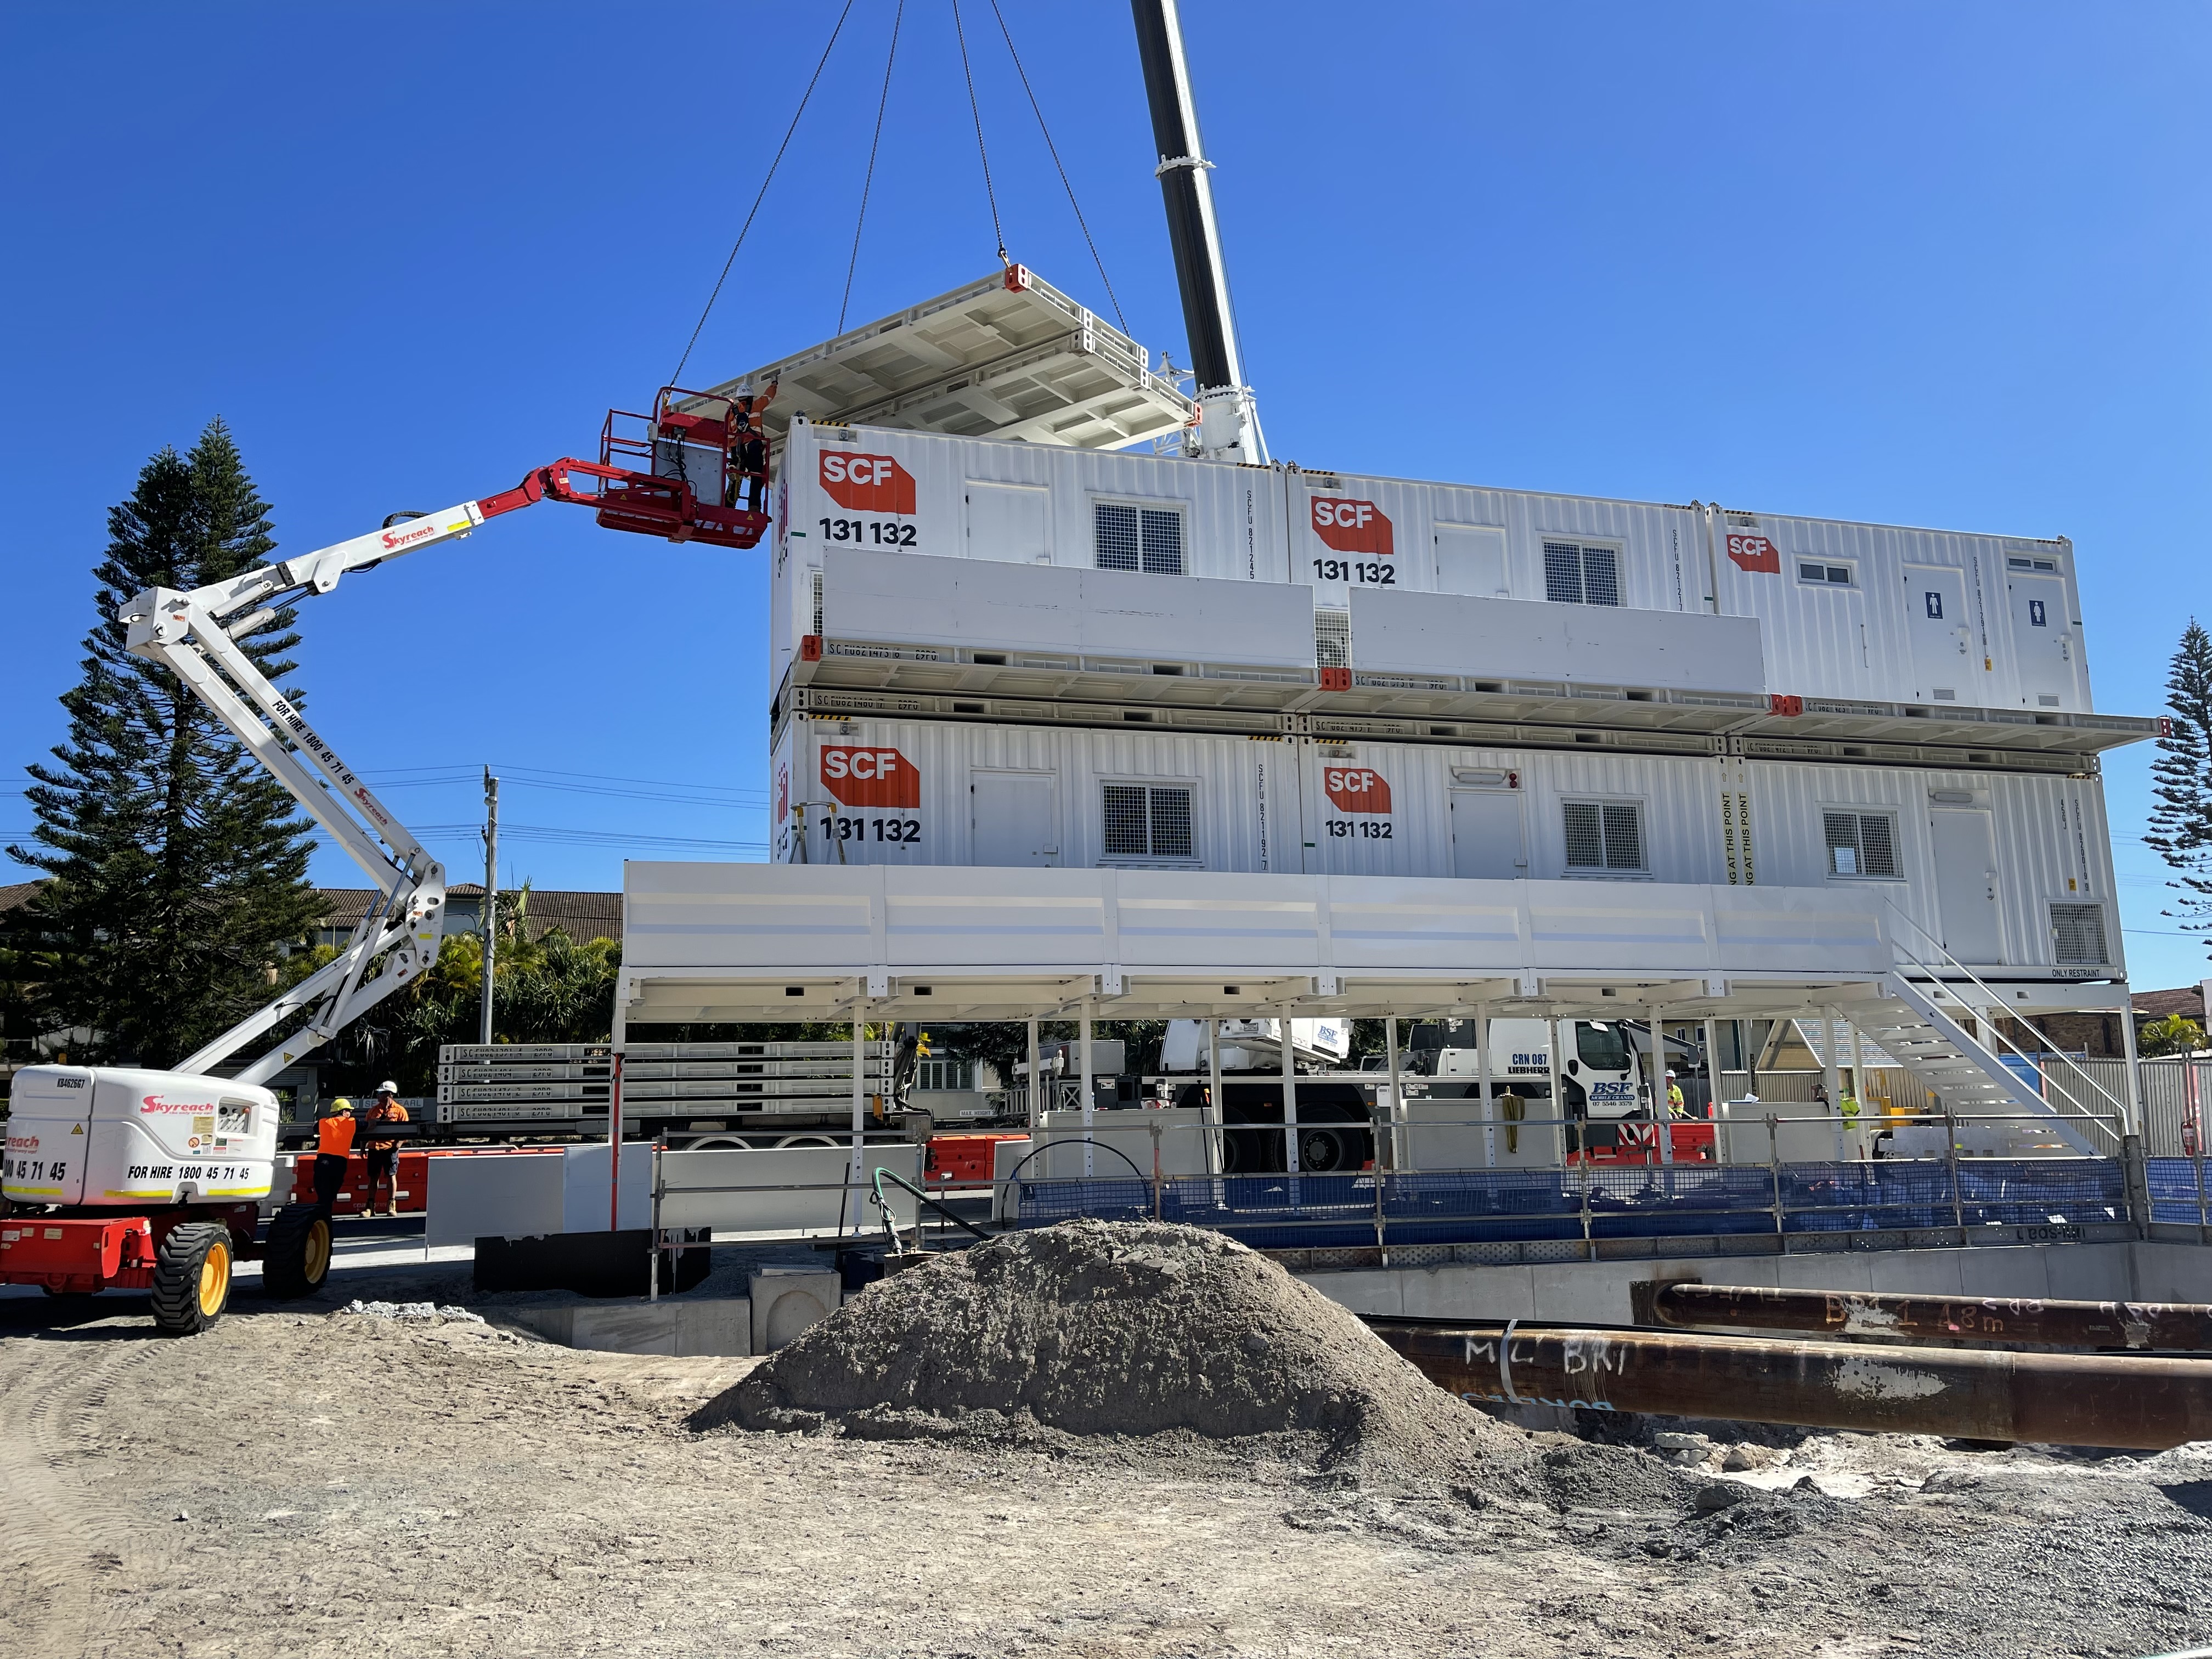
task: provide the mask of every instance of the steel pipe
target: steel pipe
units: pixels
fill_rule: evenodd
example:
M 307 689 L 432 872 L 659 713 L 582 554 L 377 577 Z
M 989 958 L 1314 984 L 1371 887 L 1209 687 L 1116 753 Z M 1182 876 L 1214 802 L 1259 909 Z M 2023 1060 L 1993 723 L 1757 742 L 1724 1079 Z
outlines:
M 2152 1450 L 2212 1437 L 2212 1363 L 2183 1359 L 1921 1348 L 1640 1332 L 1430 1326 L 1370 1321 L 1378 1336 L 1440 1386 L 1472 1401 L 1535 1404 L 1861 1431 Z
M 1650 1286 L 1647 1308 L 1638 1306 L 1638 1322 L 1686 1329 L 1727 1328 L 1891 1339 L 1928 1338 L 1976 1342 L 2174 1352 L 2212 1352 L 2212 1306 L 2199 1304 L 1948 1297 L 1769 1288 L 1681 1282 Z

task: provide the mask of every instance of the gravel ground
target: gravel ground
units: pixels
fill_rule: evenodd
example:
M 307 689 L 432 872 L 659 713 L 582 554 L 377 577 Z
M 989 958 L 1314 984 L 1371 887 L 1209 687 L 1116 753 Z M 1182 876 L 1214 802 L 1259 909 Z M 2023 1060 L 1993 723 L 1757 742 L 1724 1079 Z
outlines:
M 406 1317 L 283 1309 L 246 1294 L 214 1331 L 177 1341 L 149 1335 L 142 1297 L 0 1302 L 0 1649 L 31 1659 L 49 1656 L 1072 1655 L 1931 1656 L 2145 1655 L 2212 1636 L 2212 1445 L 2142 1459 L 1964 1448 L 1932 1440 L 1604 1420 L 1605 1435 L 1668 1449 L 1530 1437 L 1543 1500 L 1286 1461 L 1196 1455 L 1193 1436 L 1055 1435 L 1048 1446 L 693 1428 L 692 1419 L 757 1363 L 577 1353 L 435 1310 L 472 1302 L 451 1273 L 375 1290 Z

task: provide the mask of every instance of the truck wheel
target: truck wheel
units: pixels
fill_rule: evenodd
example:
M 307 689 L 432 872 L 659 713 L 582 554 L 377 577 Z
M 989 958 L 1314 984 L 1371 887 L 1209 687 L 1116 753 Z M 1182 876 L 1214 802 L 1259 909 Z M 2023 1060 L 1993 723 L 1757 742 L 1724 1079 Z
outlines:
M 1302 1128 L 1299 1134 L 1299 1155 L 1301 1168 L 1305 1173 L 1320 1174 L 1341 1171 L 1349 1162 L 1348 1153 L 1342 1136 L 1334 1129 Z
M 277 1299 L 292 1299 L 311 1295 L 320 1289 L 327 1278 L 332 1255 L 332 1238 L 330 1218 L 316 1203 L 294 1203 L 283 1207 L 271 1220 L 264 1254 L 264 1284 L 266 1293 Z
M 232 1249 L 228 1228 L 222 1223 L 185 1223 L 169 1231 L 158 1249 L 151 1296 L 155 1327 L 165 1334 L 190 1334 L 203 1331 L 216 1322 L 226 1310 L 232 1282 Z

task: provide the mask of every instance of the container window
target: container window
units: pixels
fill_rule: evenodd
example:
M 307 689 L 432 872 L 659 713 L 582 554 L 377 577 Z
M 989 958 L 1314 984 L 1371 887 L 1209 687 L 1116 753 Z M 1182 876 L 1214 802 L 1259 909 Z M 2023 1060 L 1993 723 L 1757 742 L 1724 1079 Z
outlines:
M 1347 667 L 1351 662 L 1350 635 L 1350 619 L 1348 611 L 1332 610 L 1316 610 L 1315 616 L 1316 665 L 1322 667 Z
M 1849 565 L 1829 563 L 1826 562 L 1801 559 L 1798 562 L 1798 573 L 1802 581 L 1832 586 L 1848 586 L 1853 585 L 1853 572 Z
M 2056 574 L 2058 568 L 2057 562 L 2052 558 L 2032 557 L 2014 556 L 2008 558 L 2007 563 L 2009 569 Z
M 1100 502 L 1095 503 L 1096 562 L 1098 568 L 1139 571 L 1148 574 L 1182 574 L 1183 568 L 1183 544 L 1181 514 L 1178 510 L 1141 507 L 1125 503 Z
M 2101 966 L 2108 963 L 2102 903 L 2087 902 L 2057 902 L 2050 906 L 2056 965 L 2066 966 Z
M 1194 856 L 1191 789 L 1188 787 L 1108 783 L 1103 786 L 1103 851 L 1109 858 L 1189 859 Z
M 1889 814 L 1829 811 L 1823 814 L 1829 874 L 1832 876 L 1894 878 L 1898 876 L 1894 817 Z
M 1640 805 L 1631 803 L 1585 801 L 1569 801 L 1563 804 L 1566 865 L 1570 870 L 1642 871 L 1645 868 Z
M 1620 603 L 1618 577 L 1618 549 L 1547 539 L 1543 544 L 1547 599 L 1553 602 L 1618 606 Z
M 948 1059 L 931 1059 L 918 1061 L 915 1087 L 920 1091 L 967 1091 L 975 1089 L 975 1062 Z

